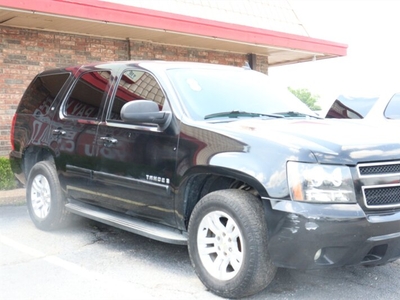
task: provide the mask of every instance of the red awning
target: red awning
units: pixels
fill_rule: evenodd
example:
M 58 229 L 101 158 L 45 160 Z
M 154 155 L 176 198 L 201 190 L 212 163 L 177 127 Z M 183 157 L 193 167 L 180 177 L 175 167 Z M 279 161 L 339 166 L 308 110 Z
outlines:
M 198 48 L 202 49 L 227 51 L 239 53 L 250 53 L 269 56 L 269 66 L 280 65 L 342 56 L 346 55 L 347 45 L 309 37 L 247 26 L 176 14 L 113 3 L 94 0 L 37 0 L 33 1 L 9 0 L 0 0 L 0 24 L 5 26 L 79 34 L 124 39 L 140 40 L 172 45 Z

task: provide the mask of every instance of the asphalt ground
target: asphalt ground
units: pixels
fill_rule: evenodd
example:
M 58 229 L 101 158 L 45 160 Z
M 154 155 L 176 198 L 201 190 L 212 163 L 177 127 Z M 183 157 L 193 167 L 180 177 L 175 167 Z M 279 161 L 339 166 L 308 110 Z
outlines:
M 0 191 L 0 299 L 39 300 L 84 300 L 91 299 L 106 300 L 169 299 L 177 300 L 222 299 L 207 291 L 195 274 L 190 262 L 186 246 L 165 244 L 90 220 L 78 217 L 70 227 L 52 232 L 38 230 L 31 221 L 26 208 L 25 189 L 17 189 L 10 191 Z M 332 300 L 355 299 L 373 299 L 396 300 L 400 299 L 400 259 L 390 264 L 373 268 L 358 266 L 317 270 L 301 270 L 279 269 L 273 282 L 264 291 L 245 299 L 292 300 L 328 299 Z
M 223 299 L 214 295 L 205 288 L 195 274 L 190 262 L 186 246 L 162 243 L 84 218 L 76 218 L 74 223 L 67 228 L 50 232 L 37 229 L 30 220 L 26 205 L 6 205 L 0 207 L 0 299 L 21 300 L 86 300 L 90 299 L 103 300 L 200 300 Z M 365 299 L 388 300 L 400 300 L 400 260 L 390 264 L 373 268 L 354 266 L 343 268 L 305 271 L 285 269 L 279 269 L 273 282 L 265 290 L 245 300 L 361 300 Z

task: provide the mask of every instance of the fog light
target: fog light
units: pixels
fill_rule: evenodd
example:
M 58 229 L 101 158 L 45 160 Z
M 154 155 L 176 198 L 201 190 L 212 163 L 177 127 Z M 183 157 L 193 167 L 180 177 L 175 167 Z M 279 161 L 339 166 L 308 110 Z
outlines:
M 320 249 L 315 253 L 314 260 L 315 261 L 316 261 L 320 258 L 322 253 L 322 249 Z

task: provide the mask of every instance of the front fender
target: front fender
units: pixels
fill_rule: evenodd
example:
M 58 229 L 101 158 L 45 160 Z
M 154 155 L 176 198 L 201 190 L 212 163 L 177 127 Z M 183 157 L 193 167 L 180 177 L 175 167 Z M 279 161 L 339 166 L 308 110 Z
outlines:
M 286 177 L 286 159 L 272 159 L 267 161 L 262 158 L 246 152 L 238 153 L 232 153 L 227 152 L 223 153 L 219 153 L 210 158 L 209 162 L 210 167 L 223 169 L 232 176 L 238 175 L 245 179 L 245 182 L 256 188 L 261 197 L 266 197 L 284 199 L 289 199 L 289 192 Z

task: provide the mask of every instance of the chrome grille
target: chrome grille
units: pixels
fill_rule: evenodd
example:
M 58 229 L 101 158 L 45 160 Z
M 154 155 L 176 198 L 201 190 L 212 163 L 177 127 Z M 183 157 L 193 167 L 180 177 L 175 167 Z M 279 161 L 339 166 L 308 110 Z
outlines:
M 372 208 L 378 208 L 400 206 L 400 186 L 386 186 L 384 187 L 372 187 L 363 189 L 365 202 L 367 207 Z
M 386 174 L 393 174 L 400 173 L 400 163 L 396 164 L 373 165 L 361 166 L 359 168 L 359 172 L 361 176 L 371 175 Z
M 400 207 L 400 161 L 388 162 L 377 163 L 361 164 L 357 166 L 359 177 L 359 181 L 361 184 L 365 206 L 370 209 L 380 209 Z

